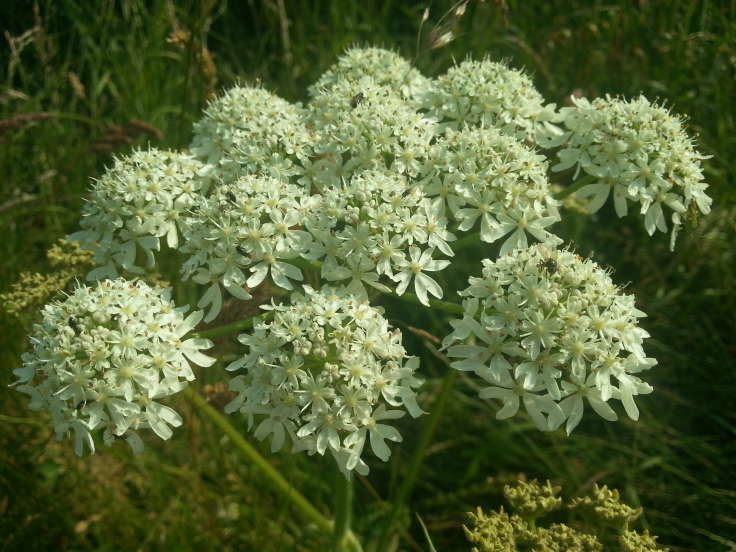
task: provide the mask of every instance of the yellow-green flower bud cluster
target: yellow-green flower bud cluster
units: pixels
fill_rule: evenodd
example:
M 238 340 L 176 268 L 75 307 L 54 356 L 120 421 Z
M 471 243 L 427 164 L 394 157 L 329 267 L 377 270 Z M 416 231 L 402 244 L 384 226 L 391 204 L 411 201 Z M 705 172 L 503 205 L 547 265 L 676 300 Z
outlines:
M 520 481 L 512 485 L 510 484 L 505 485 L 503 490 L 504 496 L 515 512 L 523 518 L 528 519 L 535 519 L 542 516 L 559 507 L 562 503 L 562 499 L 558 495 L 562 488 L 558 486 L 552 486 L 551 482 L 547 481 L 543 486 L 535 480 L 530 481 L 532 482 Z
M 92 264 L 92 252 L 82 248 L 78 242 L 61 239 L 46 252 L 48 260 L 54 269 L 51 273 L 34 273 L 24 272 L 20 274 L 18 281 L 11 285 L 11 291 L 0 295 L 0 302 L 7 313 L 16 314 L 33 307 L 37 307 L 49 299 L 58 292 L 66 289 L 75 277 L 83 275 L 84 271 Z
M 562 500 L 554 496 L 561 490 L 548 482 L 544 485 L 534 480 L 527 482 L 520 481 L 505 487 L 504 493 L 511 505 L 513 513 L 506 513 L 501 506 L 498 511 L 485 512 L 479 507 L 468 515 L 470 526 L 463 526 L 468 541 L 473 544 L 471 552 L 667 552 L 666 548 L 657 545 L 656 538 L 647 531 L 641 533 L 629 529 L 628 524 L 641 513 L 641 509 L 633 509 L 621 503 L 617 492 L 596 485 L 590 495 L 573 499 L 565 505 L 565 510 L 573 513 L 567 523 L 553 523 L 548 526 L 540 525 L 541 518 L 552 509 L 562 505 Z M 593 507 L 589 509 L 592 515 L 582 519 L 575 515 L 583 505 Z M 620 512 L 628 512 L 625 519 L 620 516 Z M 611 524 L 615 518 L 619 522 Z

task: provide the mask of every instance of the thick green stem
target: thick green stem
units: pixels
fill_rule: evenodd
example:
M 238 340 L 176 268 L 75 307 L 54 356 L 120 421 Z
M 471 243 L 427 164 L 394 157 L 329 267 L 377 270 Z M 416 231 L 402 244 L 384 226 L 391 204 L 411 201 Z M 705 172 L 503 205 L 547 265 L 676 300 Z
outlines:
M 199 410 L 209 418 L 221 430 L 228 436 L 238 450 L 267 477 L 275 489 L 291 502 L 305 517 L 315 523 L 322 529 L 332 533 L 333 523 L 326 518 L 277 471 L 257 450 L 244 439 L 239 431 L 231 425 L 226 418 L 190 387 L 186 388 L 183 392 Z
M 291 502 L 304 517 L 314 523 L 327 533 L 334 534 L 335 523 L 325 517 L 300 493 L 251 445 L 244 439 L 239 431 L 231 425 L 227 418 L 207 403 L 208 402 L 190 387 L 183 391 L 190 401 L 221 430 L 228 436 L 238 450 L 242 454 L 263 473 L 275 489 Z M 361 546 L 355 535 L 350 531 L 349 524 L 344 528 L 342 541 L 352 552 L 362 552 Z
M 450 369 L 443 379 L 441 389 L 429 416 L 421 431 L 417 445 L 410 459 L 407 471 L 392 501 L 392 508 L 382 531 L 379 543 L 378 550 L 386 550 L 398 513 L 408 499 L 413 488 L 428 446 L 432 441 L 441 416 L 457 377 L 457 370 Z
M 597 178 L 586 174 L 581 178 L 571 185 L 565 188 L 558 193 L 554 194 L 554 199 L 561 200 L 576 192 L 584 186 L 590 184 Z
M 463 237 L 455 241 L 450 243 L 451 248 L 455 251 L 459 251 L 468 247 L 481 243 L 480 236 L 480 232 L 474 232 Z
M 334 552 L 347 552 L 347 535 L 350 530 L 352 517 L 353 481 L 352 474 L 349 473 L 347 477 L 339 471 L 336 471 L 335 506 L 335 518 L 332 545 Z
M 195 338 L 213 338 L 218 337 L 243 330 L 250 329 L 253 327 L 254 319 L 257 317 L 253 317 L 248 319 L 244 319 L 230 324 L 190 334 L 188 337 Z M 266 314 L 262 315 L 262 319 L 267 319 L 272 316 L 271 312 Z
M 430 307 L 441 311 L 456 314 L 463 314 L 464 311 L 462 306 L 455 303 L 432 299 L 429 299 Z M 300 268 L 308 268 L 316 270 L 321 270 L 321 263 L 300 258 L 295 259 L 289 259 L 288 262 Z M 379 292 L 389 295 L 405 302 L 424 306 L 416 295 L 411 293 L 405 293 L 399 296 L 394 290 L 389 293 Z

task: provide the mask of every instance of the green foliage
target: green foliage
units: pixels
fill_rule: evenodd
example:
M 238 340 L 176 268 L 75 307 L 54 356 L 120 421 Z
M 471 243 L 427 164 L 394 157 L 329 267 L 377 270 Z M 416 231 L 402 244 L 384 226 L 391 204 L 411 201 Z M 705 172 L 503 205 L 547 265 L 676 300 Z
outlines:
M 734 550 L 736 493 L 727 484 L 736 477 L 734 433 L 736 271 L 735 115 L 736 3 L 672 0 L 664 10 L 660 3 L 489 0 L 470 2 L 464 15 L 439 18 L 453 4 L 435 1 L 417 53 L 415 45 L 424 4 L 382 0 L 370 3 L 295 0 L 254 2 L 103 0 L 91 7 L 70 1 L 39 0 L 35 7 L 26 2 L 4 2 L 0 10 L 7 41 L 0 51 L 0 220 L 4 238 L 0 243 L 0 291 L 7 293 L 22 271 L 49 272 L 45 251 L 61 236 L 76 230 L 89 177 L 99 177 L 114 153 L 127 153 L 132 146 L 187 147 L 192 122 L 215 90 L 239 81 L 257 81 L 289 101 L 305 101 L 305 89 L 351 44 L 374 44 L 397 49 L 427 75 L 437 75 L 468 56 L 510 60 L 511 65 L 527 70 L 546 99 L 563 105 L 569 93 L 657 97 L 687 118 L 703 152 L 715 156 L 705 164 L 715 209 L 707 218 L 689 222 L 671 255 L 665 236 L 647 237 L 636 214 L 618 220 L 609 205 L 592 217 L 569 215 L 560 234 L 598 262 L 615 268 L 614 281 L 629 282 L 641 309 L 651 315 L 643 324 L 653 336 L 647 350 L 660 361 L 649 379 L 658 392 L 640 401 L 640 421 L 613 425 L 587 418 L 571 439 L 562 433 L 540 434 L 524 419 L 497 422 L 470 380 L 463 377 L 451 392 L 407 508 L 420 514 L 437 550 L 468 550 L 461 529 L 462 513 L 481 501 L 491 507 L 501 503 L 501 485 L 508 473 L 521 472 L 562 483 L 573 495 L 601 480 L 620 490 L 627 503 L 646 510 L 639 520 L 665 543 L 682 550 Z M 283 499 L 277 497 L 210 424 L 181 402 L 186 427 L 169 443 L 149 443 L 146 455 L 134 457 L 120 444 L 91 459 L 76 460 L 68 443 L 55 443 L 46 416 L 26 410 L 24 396 L 8 389 L 0 394 L 0 549 L 140 550 L 314 550 L 326 546 L 317 528 L 303 524 Z M 355 532 L 370 536 L 389 511 L 385 501 L 397 493 L 424 420 L 406 421 L 400 432 L 408 437 L 387 466 L 378 465 L 356 490 Z M 447 369 L 431 346 L 431 337 L 448 331 L 433 313 L 407 308 L 395 325 L 419 329 L 410 335 L 415 350 L 425 342 L 423 407 L 431 409 Z M 271 458 L 288 479 L 324 512 L 331 501 L 326 463 L 282 455 Z M 12 316 L 0 315 L 2 384 L 10 384 L 33 316 Z M 456 274 L 477 273 L 478 250 L 462 251 L 462 265 L 442 275 L 445 290 L 464 288 Z M 426 540 L 414 517 L 400 511 L 397 519 L 404 531 L 402 549 L 421 550 Z M 198 379 L 215 405 L 226 403 L 221 367 L 206 369 Z M 450 29 L 458 37 L 441 48 L 428 48 Z

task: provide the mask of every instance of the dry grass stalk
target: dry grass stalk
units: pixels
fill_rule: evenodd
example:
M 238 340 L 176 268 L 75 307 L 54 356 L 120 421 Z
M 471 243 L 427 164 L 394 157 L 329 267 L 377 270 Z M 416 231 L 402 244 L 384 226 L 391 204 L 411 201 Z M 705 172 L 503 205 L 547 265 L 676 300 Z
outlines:
M 16 115 L 10 118 L 0 120 L 0 136 L 27 126 L 35 122 L 47 120 L 56 116 L 54 114 L 43 112 L 38 112 L 34 113 L 29 113 Z
M 147 135 L 155 140 L 163 140 L 164 134 L 161 130 L 148 123 L 135 119 L 133 119 L 123 126 L 115 125 L 108 128 L 100 139 L 96 140 L 88 149 L 92 152 L 109 152 L 120 146 L 130 144 L 141 135 Z

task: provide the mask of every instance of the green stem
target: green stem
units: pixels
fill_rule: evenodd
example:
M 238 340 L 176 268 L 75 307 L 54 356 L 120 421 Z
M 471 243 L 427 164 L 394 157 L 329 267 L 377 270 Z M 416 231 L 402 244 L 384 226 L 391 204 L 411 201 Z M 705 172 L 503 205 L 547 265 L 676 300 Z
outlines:
M 463 237 L 455 241 L 450 243 L 451 248 L 455 251 L 459 251 L 466 248 L 480 243 L 480 232 L 474 232 Z
M 191 388 L 186 388 L 183 392 L 191 402 L 219 428 L 232 441 L 236 448 L 268 478 L 273 487 L 287 499 L 302 513 L 305 518 L 310 520 L 326 532 L 333 533 L 336 524 L 326 518 L 273 467 L 255 448 L 246 441 L 238 430 L 232 426 L 225 416 L 208 404 L 206 400 Z M 347 526 L 344 532 L 343 541 L 355 552 L 362 552 L 361 544 Z
M 189 338 L 213 338 L 218 337 L 243 330 L 252 329 L 255 317 L 247 319 L 244 319 L 230 324 L 189 334 Z M 264 319 L 269 317 L 271 313 L 268 313 L 263 317 Z
M 221 430 L 227 435 L 239 451 L 267 477 L 275 489 L 294 504 L 297 509 L 308 519 L 316 524 L 325 531 L 332 532 L 333 523 L 326 518 L 277 471 L 253 446 L 246 441 L 238 430 L 234 428 L 226 418 L 195 391 L 190 387 L 183 391 L 187 398 Z
M 554 194 L 554 199 L 561 200 L 576 192 L 584 186 L 590 184 L 597 178 L 593 176 L 586 174 L 581 178 L 571 185 L 565 188 L 558 193 Z
M 440 417 L 449 397 L 458 373 L 456 369 L 450 369 L 444 377 L 440 391 L 427 422 L 422 426 L 417 445 L 413 452 L 409 462 L 407 472 L 392 501 L 393 505 L 386 523 L 383 528 L 379 542 L 378 550 L 386 550 L 398 513 L 410 495 L 414 485 L 427 449 L 432 440 L 439 422 Z
M 462 315 L 464 312 L 463 306 L 455 303 L 433 299 L 429 299 L 429 303 L 431 308 L 441 311 L 453 314 Z M 399 296 L 394 290 L 390 294 L 391 296 L 408 303 L 424 306 L 416 295 L 411 293 L 406 292 L 402 295 Z
M 430 307 L 441 311 L 453 314 L 458 314 L 462 315 L 464 311 L 462 306 L 455 303 L 432 299 L 429 299 Z M 321 271 L 321 263 L 300 258 L 294 259 L 289 259 L 288 262 L 300 268 L 306 268 Z M 416 295 L 411 293 L 406 293 L 399 295 L 394 291 L 387 293 L 376 290 L 380 293 L 386 294 L 408 303 L 416 304 L 424 306 Z
M 332 544 L 334 552 L 345 552 L 346 548 L 346 536 L 350 528 L 352 517 L 353 479 L 350 473 L 346 476 L 338 470 L 336 474 L 335 505 L 335 519 Z

